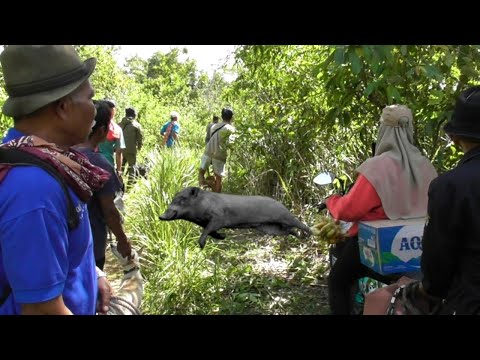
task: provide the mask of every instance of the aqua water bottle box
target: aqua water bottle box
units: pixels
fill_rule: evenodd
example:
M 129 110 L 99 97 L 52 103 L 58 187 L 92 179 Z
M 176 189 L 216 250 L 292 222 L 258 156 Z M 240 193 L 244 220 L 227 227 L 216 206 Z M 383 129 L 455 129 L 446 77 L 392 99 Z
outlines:
M 384 275 L 386 274 L 410 272 L 420 272 L 420 260 L 422 252 L 422 242 L 423 234 L 426 218 L 416 218 L 418 219 L 400 220 L 388 220 L 366 221 L 359 223 L 359 232 L 358 234 L 361 263 L 371 268 L 376 272 Z

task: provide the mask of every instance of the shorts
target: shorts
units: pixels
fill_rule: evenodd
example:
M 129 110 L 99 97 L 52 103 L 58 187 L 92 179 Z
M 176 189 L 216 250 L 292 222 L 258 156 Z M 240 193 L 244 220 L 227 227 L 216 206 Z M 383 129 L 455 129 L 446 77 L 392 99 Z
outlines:
M 208 166 L 212 163 L 214 175 L 215 174 L 222 177 L 226 176 L 225 175 L 225 162 L 223 162 L 219 160 L 213 159 L 210 157 L 204 154 L 202 157 L 200 167 L 203 170 L 207 170 Z

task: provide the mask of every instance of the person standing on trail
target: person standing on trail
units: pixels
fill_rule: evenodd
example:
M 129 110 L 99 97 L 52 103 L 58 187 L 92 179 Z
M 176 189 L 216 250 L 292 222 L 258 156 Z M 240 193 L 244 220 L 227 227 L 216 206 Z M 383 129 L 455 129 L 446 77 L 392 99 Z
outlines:
M 105 101 L 96 101 L 96 107 L 97 113 L 95 119 L 96 123 L 91 132 L 87 141 L 74 147 L 77 150 L 86 155 L 91 163 L 109 172 L 110 178 L 101 189 L 93 192 L 93 196 L 88 202 L 88 211 L 93 237 L 95 261 L 97 267 L 103 270 L 105 262 L 105 255 L 107 243 L 107 226 L 111 229 L 117 240 L 117 249 L 123 257 L 129 257 L 131 254 L 131 245 L 124 231 L 122 224 L 122 218 L 114 202 L 116 194 L 121 191 L 122 185 L 116 174 L 114 169 L 101 153 L 95 151 L 99 143 L 103 142 L 106 138 L 108 133 L 111 116 L 109 104 Z
M 104 100 L 108 106 L 110 110 L 110 114 L 111 118 L 109 130 L 105 141 L 99 144 L 98 147 L 99 151 L 116 170 L 117 174 L 121 180 L 122 174 L 123 156 L 123 152 L 125 148 L 125 143 L 124 139 L 123 132 L 120 126 L 115 123 L 114 119 L 116 112 L 116 102 L 110 99 L 106 99 L 108 100 Z M 114 152 L 115 154 L 115 160 L 114 157 Z
M 225 168 L 227 157 L 227 151 L 228 147 L 233 140 L 233 135 L 237 129 L 232 125 L 234 113 L 230 108 L 223 108 L 221 114 L 223 122 L 215 124 L 211 127 L 211 136 L 202 157 L 199 172 L 199 185 L 201 187 L 206 185 L 205 178 L 205 173 L 209 165 L 212 163 L 215 180 L 212 191 L 221 193 L 222 189 L 222 179 L 225 175 Z
M 128 162 L 128 182 L 129 186 L 133 183 L 135 174 L 135 167 L 137 160 L 137 152 L 141 150 L 143 143 L 143 132 L 139 123 L 135 120 L 136 116 L 136 111 L 132 108 L 127 108 L 125 111 L 125 116 L 120 123 L 120 127 L 122 128 L 125 141 L 125 149 L 123 155 L 123 163 L 124 167 Z
M 163 125 L 160 132 L 163 137 L 162 146 L 167 146 L 167 148 L 172 148 L 174 144 L 178 144 L 179 142 L 180 127 L 179 120 L 179 115 L 176 111 L 172 111 L 170 115 L 170 120 Z

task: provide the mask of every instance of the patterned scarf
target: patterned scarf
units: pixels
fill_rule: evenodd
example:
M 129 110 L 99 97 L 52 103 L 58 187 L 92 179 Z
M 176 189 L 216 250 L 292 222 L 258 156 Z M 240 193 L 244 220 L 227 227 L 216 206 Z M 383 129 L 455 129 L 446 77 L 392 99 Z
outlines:
M 86 156 L 71 148 L 67 151 L 62 150 L 56 145 L 48 142 L 36 136 L 24 136 L 0 145 L 0 147 L 9 149 L 13 148 L 22 150 L 35 156 L 48 163 L 54 167 L 83 202 L 87 202 L 92 195 L 92 191 L 100 190 L 110 177 L 110 173 L 97 166 L 92 165 Z M 0 164 L 0 184 L 11 168 L 16 165 L 8 164 Z
M 161 145 L 165 146 L 165 145 L 168 141 L 171 135 L 171 132 L 175 123 L 173 122 L 175 121 L 171 121 L 171 122 L 168 126 L 165 132 L 163 140 L 163 144 Z

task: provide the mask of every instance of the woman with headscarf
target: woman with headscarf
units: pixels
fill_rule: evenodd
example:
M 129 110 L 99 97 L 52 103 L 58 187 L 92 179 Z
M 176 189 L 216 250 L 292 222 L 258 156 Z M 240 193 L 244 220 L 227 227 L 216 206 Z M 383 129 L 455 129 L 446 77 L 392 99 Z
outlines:
M 345 242 L 337 245 L 336 253 L 337 259 L 331 269 L 328 282 L 329 292 L 329 302 L 332 314 L 350 314 L 351 308 L 351 287 L 356 280 L 366 276 L 385 282 L 384 277 L 360 263 L 358 240 L 358 222 L 386 219 L 394 220 L 424 217 L 427 213 L 427 204 L 429 183 L 438 175 L 431 163 L 413 143 L 413 118 L 411 110 L 403 105 L 392 105 L 384 108 L 382 112 L 374 157 L 367 160 L 357 168 L 358 177 L 354 185 L 346 196 L 334 195 L 327 199 L 326 204 L 329 211 L 334 219 L 354 223 L 347 232 L 348 237 Z

